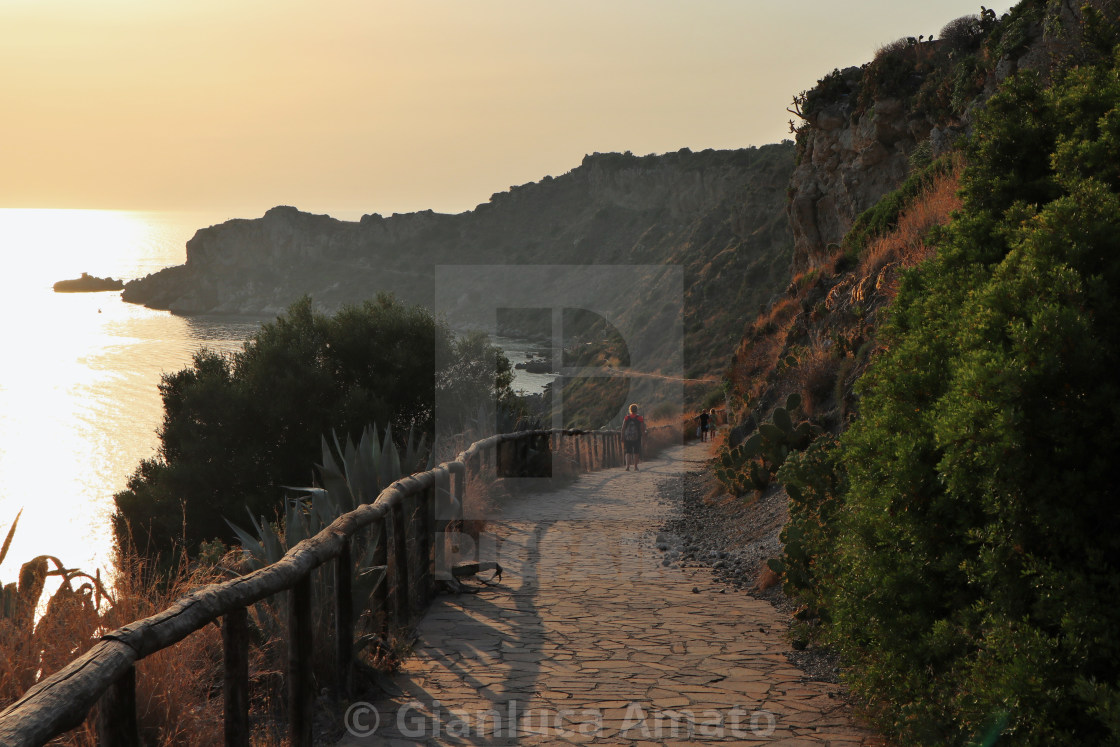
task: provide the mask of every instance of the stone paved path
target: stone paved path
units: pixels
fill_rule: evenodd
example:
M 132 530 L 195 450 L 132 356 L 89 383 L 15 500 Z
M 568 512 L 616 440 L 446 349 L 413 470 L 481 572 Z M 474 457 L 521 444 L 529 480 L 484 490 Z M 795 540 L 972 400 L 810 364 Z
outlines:
M 401 692 L 374 704 L 354 704 L 347 716 L 351 734 L 338 745 L 557 744 L 694 745 L 706 744 L 825 745 L 867 745 L 883 743 L 853 720 L 838 685 L 812 681 L 787 661 L 786 621 L 768 604 L 742 593 L 722 592 L 707 570 L 665 567 L 654 543 L 657 529 L 671 504 L 658 495 L 656 484 L 671 475 L 696 468 L 707 452 L 704 444 L 672 449 L 636 473 L 617 468 L 585 475 L 566 490 L 519 495 L 490 528 L 500 539 L 498 557 L 506 572 L 502 583 L 477 595 L 438 596 L 420 626 L 415 652 L 395 681 Z

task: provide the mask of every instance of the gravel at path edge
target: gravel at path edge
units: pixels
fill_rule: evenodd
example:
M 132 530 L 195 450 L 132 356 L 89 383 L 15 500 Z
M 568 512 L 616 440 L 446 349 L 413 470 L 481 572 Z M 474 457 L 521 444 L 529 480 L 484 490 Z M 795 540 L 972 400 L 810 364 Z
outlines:
M 725 494 L 712 499 L 714 480 L 707 471 L 686 472 L 657 485 L 662 496 L 674 505 L 673 514 L 666 520 L 656 538 L 656 546 L 662 553 L 662 564 L 668 566 L 709 568 L 715 581 L 725 585 L 726 593 L 746 593 L 768 602 L 785 614 L 792 615 L 796 606 L 783 592 L 780 584 L 761 591 L 755 588 L 768 560 L 782 554 L 782 545 L 779 535 L 788 518 L 788 500 L 784 492 L 775 484 L 755 500 L 737 499 Z M 826 649 L 812 646 L 804 650 L 792 650 L 786 654 L 791 663 L 806 672 L 809 679 L 830 682 L 838 682 L 839 667 L 834 655 Z

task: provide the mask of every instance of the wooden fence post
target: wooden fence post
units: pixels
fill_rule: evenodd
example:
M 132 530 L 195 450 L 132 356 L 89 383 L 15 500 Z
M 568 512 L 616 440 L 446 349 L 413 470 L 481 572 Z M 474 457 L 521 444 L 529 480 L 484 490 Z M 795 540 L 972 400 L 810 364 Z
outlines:
M 223 619 L 222 628 L 224 655 L 224 681 L 223 685 L 224 707 L 224 734 L 226 747 L 247 747 L 250 743 L 249 712 L 249 678 L 248 655 L 249 644 L 248 621 L 248 608 L 241 607 L 226 614 Z
M 98 703 L 97 744 L 107 747 L 137 747 L 141 744 L 136 709 L 136 676 L 135 667 L 131 665 L 106 691 Z
M 467 465 L 463 464 L 453 472 L 453 497 L 457 499 L 458 503 L 456 508 L 452 511 L 449 521 L 456 522 L 458 531 L 462 531 L 462 524 L 465 514 L 465 504 L 467 500 Z
M 433 504 L 433 580 L 432 593 L 434 597 L 437 574 L 448 572 L 446 555 L 447 547 L 447 534 L 449 523 L 455 519 L 452 515 L 452 470 L 446 465 L 442 465 L 437 474 Z
M 408 553 L 408 560 L 409 584 L 407 597 L 409 621 L 418 620 L 422 611 L 421 592 L 424 581 L 420 560 L 422 556 L 422 544 L 420 540 L 420 528 L 419 515 L 421 508 L 424 490 L 410 492 L 403 505 L 405 510 L 405 527 L 406 549 Z
M 349 697 L 351 688 L 351 676 L 353 660 L 353 612 L 351 538 L 345 537 L 339 556 L 334 562 L 335 598 L 335 633 L 336 695 L 344 700 Z
M 432 516 L 434 489 L 434 480 L 432 486 L 423 489 L 416 495 L 415 516 L 412 531 L 416 539 L 417 569 L 416 592 L 417 608 L 421 614 L 431 596 L 431 560 L 433 543 L 432 532 L 433 521 Z
M 404 499 L 402 495 L 393 504 L 391 509 L 393 545 L 393 555 L 395 570 L 395 588 L 393 592 L 393 604 L 396 622 L 400 626 L 406 626 L 410 621 L 408 552 L 407 547 Z
M 312 720 L 314 696 L 312 682 L 312 655 L 311 582 L 309 574 L 295 583 L 289 593 L 288 672 L 288 692 L 289 738 L 292 747 L 309 747 L 312 743 Z
M 431 486 L 425 493 L 423 524 L 423 536 L 425 544 L 425 550 L 423 554 L 425 583 L 424 588 L 424 598 L 425 604 L 435 597 L 436 543 L 442 538 L 437 535 L 437 505 L 439 498 L 440 486 L 443 470 L 437 469 Z
M 380 581 L 375 587 L 372 595 L 373 601 L 371 605 L 373 614 L 380 616 L 381 630 L 386 636 L 389 631 L 390 612 L 389 607 L 389 589 L 392 579 L 389 574 L 388 560 L 389 531 L 387 518 L 383 515 L 381 519 L 377 520 L 370 528 L 371 537 L 376 539 L 372 563 L 374 567 L 380 567 L 384 569 L 384 573 Z

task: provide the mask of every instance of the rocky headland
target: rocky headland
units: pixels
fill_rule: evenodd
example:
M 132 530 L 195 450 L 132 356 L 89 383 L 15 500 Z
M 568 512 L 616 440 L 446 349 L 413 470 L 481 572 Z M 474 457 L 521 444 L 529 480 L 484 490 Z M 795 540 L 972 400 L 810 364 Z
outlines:
M 454 265 L 677 265 L 684 269 L 685 358 L 692 374 L 712 374 L 725 363 L 727 349 L 740 334 L 742 316 L 752 314 L 788 281 L 793 237 L 785 214 L 786 190 L 794 164 L 794 144 L 786 143 L 732 151 L 680 151 L 661 155 L 593 154 L 570 172 L 499 192 L 473 210 L 453 216 L 431 212 L 364 216 L 357 222 L 304 213 L 293 207 L 275 207 L 259 219 L 230 221 L 199 230 L 188 243 L 186 263 L 128 283 L 122 297 L 127 301 L 180 313 L 275 314 L 304 294 L 310 294 L 316 306 L 328 311 L 390 291 L 410 302 L 433 306 L 435 267 Z

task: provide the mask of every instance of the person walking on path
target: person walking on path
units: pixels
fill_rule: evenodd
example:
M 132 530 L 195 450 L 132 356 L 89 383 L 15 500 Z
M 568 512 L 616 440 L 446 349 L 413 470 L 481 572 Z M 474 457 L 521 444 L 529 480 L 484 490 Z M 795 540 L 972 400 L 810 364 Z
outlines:
M 705 410 L 700 412 L 699 416 L 700 441 L 704 442 L 708 440 L 709 423 L 710 417 L 709 412 Z
M 638 414 L 638 406 L 636 403 L 629 406 L 629 413 L 625 418 L 622 425 L 622 435 L 626 467 L 627 472 L 632 464 L 637 472 L 640 459 L 642 445 L 646 432 L 646 424 L 643 417 Z

